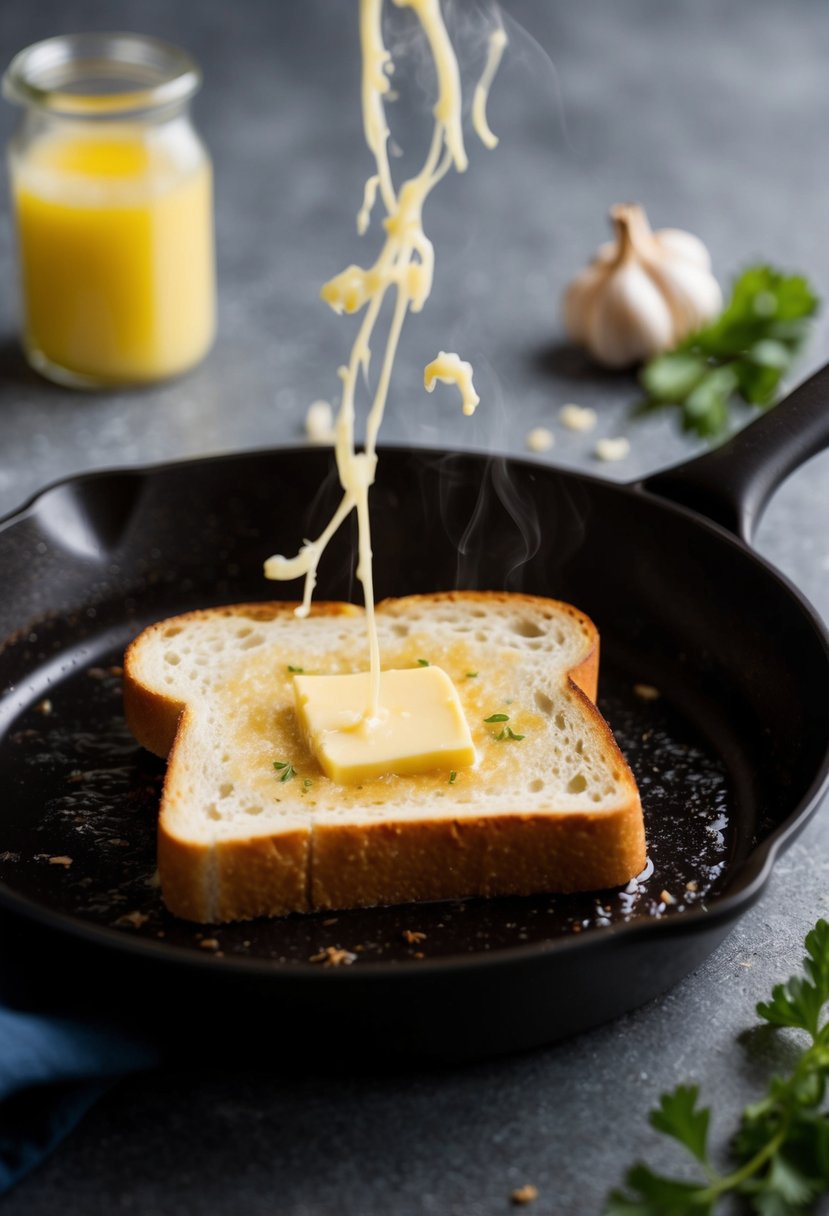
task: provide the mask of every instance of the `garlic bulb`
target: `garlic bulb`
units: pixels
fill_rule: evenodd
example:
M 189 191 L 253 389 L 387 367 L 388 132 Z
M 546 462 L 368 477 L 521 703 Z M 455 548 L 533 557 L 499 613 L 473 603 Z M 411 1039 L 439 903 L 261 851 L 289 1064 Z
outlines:
M 648 359 L 659 352 L 670 349 L 721 311 L 723 301 L 720 288 L 710 269 L 710 258 L 704 244 L 694 235 L 674 228 L 652 231 L 643 208 L 635 204 L 619 204 L 609 212 L 617 238 L 600 246 L 591 264 L 570 283 L 563 300 L 564 323 L 571 340 L 586 347 L 598 361 L 610 367 L 621 367 Z

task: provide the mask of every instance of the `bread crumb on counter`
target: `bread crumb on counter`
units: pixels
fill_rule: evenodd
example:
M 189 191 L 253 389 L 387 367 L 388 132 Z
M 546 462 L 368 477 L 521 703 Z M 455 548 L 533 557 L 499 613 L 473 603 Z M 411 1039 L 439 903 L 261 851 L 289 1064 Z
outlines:
M 214 937 L 209 938 L 204 938 L 199 942 L 200 948 L 206 949 L 217 950 L 221 943 Z
M 646 701 L 653 701 L 659 699 L 661 696 L 660 690 L 654 686 L 642 683 L 638 683 L 633 686 L 633 693 L 640 699 Z
M 624 437 L 602 438 L 597 441 L 594 451 L 595 458 L 605 462 L 613 462 L 625 459 L 630 454 L 630 441 Z
M 546 427 L 539 426 L 530 430 L 526 435 L 525 442 L 527 449 L 533 452 L 540 453 L 550 450 L 554 446 L 555 438 L 552 432 Z
M 70 856 L 63 855 L 48 856 L 48 863 L 51 865 L 59 865 L 68 868 L 73 864 L 73 860 Z
M 511 1196 L 512 1203 L 518 1205 L 526 1205 L 535 1201 L 538 1197 L 539 1192 L 537 1188 L 531 1184 L 526 1184 L 512 1191 Z
M 591 430 L 595 427 L 597 420 L 596 411 L 589 407 L 583 407 L 574 403 L 567 403 L 560 408 L 559 419 L 563 426 L 573 431 L 584 432 Z
M 53 702 L 48 698 L 44 698 L 34 706 L 35 711 L 43 716 L 49 716 L 53 711 Z
M 357 955 L 344 949 L 330 946 L 314 955 L 310 956 L 309 961 L 313 963 L 321 963 L 325 966 L 330 967 L 345 965 L 350 965 L 356 961 Z
M 424 932 L 407 929 L 403 931 L 402 935 L 408 944 L 415 944 L 420 942 L 426 940 L 427 936 Z

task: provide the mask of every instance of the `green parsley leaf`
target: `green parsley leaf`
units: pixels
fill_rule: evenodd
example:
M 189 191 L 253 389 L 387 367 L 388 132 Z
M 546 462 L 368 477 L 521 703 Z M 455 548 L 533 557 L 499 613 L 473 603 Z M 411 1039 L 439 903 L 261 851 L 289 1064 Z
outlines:
M 603 1216 L 709 1216 L 713 1211 L 713 1202 L 703 1199 L 704 1188 L 698 1184 L 666 1178 L 653 1172 L 646 1165 L 639 1163 L 628 1171 L 625 1181 L 629 1190 L 627 1194 L 617 1190 L 612 1193 L 604 1209 Z
M 292 779 L 296 774 L 295 770 L 289 761 L 273 761 L 273 767 L 279 775 L 280 782 L 286 782 Z
M 809 978 L 793 977 L 785 984 L 775 985 L 770 1002 L 760 1002 L 757 1006 L 758 1015 L 773 1025 L 803 1029 L 816 1038 L 822 1006 L 829 1000 L 829 924 L 821 919 L 805 939 L 807 956 L 804 960 L 804 968 Z
M 431 666 L 428 660 L 422 658 L 418 658 L 417 661 L 418 666 L 425 667 Z
M 732 1169 L 722 1174 L 711 1165 L 707 1145 L 710 1111 L 699 1106 L 697 1086 L 681 1086 L 662 1096 L 658 1108 L 651 1112 L 650 1120 L 655 1129 L 677 1140 L 703 1166 L 704 1176 L 697 1182 L 663 1177 L 641 1163 L 630 1168 L 625 1179 L 625 1189 L 611 1192 L 603 1216 L 693 1216 L 721 1211 L 720 1200 L 736 1196 L 757 1216 L 806 1216 L 814 1211 L 814 1202 L 829 1191 L 829 1122 L 825 1104 L 829 1074 L 829 1021 L 824 1017 L 829 1000 L 829 923 L 821 919 L 805 938 L 804 973 L 775 986 L 769 1000 L 756 1006 L 770 1033 L 780 1028 L 794 1031 L 807 1041 L 795 1058 L 789 1074 L 772 1076 L 764 1097 L 743 1109 L 738 1130 L 729 1147 Z
M 496 713 L 482 720 L 487 724 L 503 722 L 507 722 L 509 719 L 508 715 L 501 713 Z
M 703 1163 L 707 1161 L 707 1139 L 710 1111 L 706 1108 L 696 1108 L 699 1091 L 698 1087 L 679 1085 L 674 1091 L 661 1095 L 660 1106 L 649 1114 L 651 1125 L 657 1130 L 676 1139 L 687 1147 L 698 1160 Z
M 303 778 L 303 789 L 306 790 L 310 789 L 313 785 L 312 779 L 308 778 Z
M 683 429 L 711 438 L 717 437 L 728 427 L 730 407 L 736 398 L 763 410 L 776 403 L 783 376 L 788 372 L 808 336 L 820 302 L 807 280 L 801 275 L 789 275 L 763 264 L 746 269 L 733 284 L 731 297 L 720 316 L 684 340 L 676 348 L 649 361 L 639 375 L 646 396 L 637 413 L 673 406 L 680 407 Z
M 288 664 L 287 669 L 289 673 L 298 674 L 303 674 L 305 669 L 299 666 L 295 666 Z
M 458 774 L 454 770 L 450 772 L 448 784 L 455 784 Z
M 478 671 L 466 671 L 466 678 L 477 678 L 479 674 Z
M 525 735 L 515 733 L 508 725 L 493 737 L 498 741 L 510 740 L 515 741 L 520 741 L 524 739 Z

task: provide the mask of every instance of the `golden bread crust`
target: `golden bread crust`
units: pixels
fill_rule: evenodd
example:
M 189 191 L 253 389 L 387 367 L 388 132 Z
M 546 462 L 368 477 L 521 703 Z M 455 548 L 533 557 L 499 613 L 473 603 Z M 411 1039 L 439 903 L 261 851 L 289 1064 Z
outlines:
M 318 911 L 430 900 L 597 890 L 621 885 L 643 870 L 646 860 L 644 830 L 638 796 L 634 794 L 626 807 L 588 815 L 581 812 L 564 813 L 514 812 L 473 818 L 379 823 L 355 826 L 322 824 L 314 829 L 311 864 L 311 905 Z

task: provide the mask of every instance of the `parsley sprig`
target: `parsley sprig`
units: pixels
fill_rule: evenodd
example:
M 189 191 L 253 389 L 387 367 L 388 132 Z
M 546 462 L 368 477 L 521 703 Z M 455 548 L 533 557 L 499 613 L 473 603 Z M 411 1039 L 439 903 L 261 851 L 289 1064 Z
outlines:
M 510 726 L 505 726 L 499 733 L 494 736 L 496 741 L 503 741 L 507 740 L 516 741 L 520 741 L 524 739 L 525 735 L 514 732 Z
M 280 782 L 286 782 L 292 780 L 296 775 L 296 771 L 289 761 L 273 761 L 273 767 L 277 775 Z
M 809 1040 L 788 1075 L 772 1076 L 766 1096 L 743 1110 L 738 1131 L 729 1148 L 734 1169 L 723 1174 L 711 1162 L 708 1146 L 709 1109 L 698 1105 L 699 1087 L 682 1085 L 662 1096 L 658 1107 L 649 1114 L 652 1127 L 678 1141 L 701 1165 L 705 1177 L 698 1181 L 682 1181 L 659 1175 L 642 1163 L 634 1164 L 625 1177 L 626 1189 L 611 1192 L 603 1216 L 712 1216 L 726 1195 L 742 1198 L 746 1210 L 762 1216 L 805 1216 L 813 1211 L 816 1198 L 829 1190 L 829 1115 L 825 1100 L 829 1069 L 829 1021 L 823 1017 L 829 998 L 829 923 L 820 919 L 805 938 L 804 976 L 798 975 L 774 987 L 770 1000 L 757 1004 L 757 1013 L 772 1028 L 794 1030 Z
M 497 741 L 522 741 L 526 735 L 515 733 L 510 726 L 503 726 L 501 730 L 497 734 L 493 734 L 493 738 Z M 483 719 L 485 724 L 497 724 L 509 722 L 509 715 L 502 713 L 495 713 Z
M 780 382 L 798 354 L 810 330 L 810 320 L 819 308 L 819 300 L 805 276 L 785 274 L 769 266 L 759 264 L 744 271 L 735 281 L 730 299 L 719 317 L 683 341 L 676 348 L 649 361 L 641 371 L 640 380 L 647 396 L 639 412 L 678 406 L 682 411 L 682 428 L 705 437 L 718 437 L 728 426 L 730 403 L 737 398 L 764 410 L 775 404 Z

